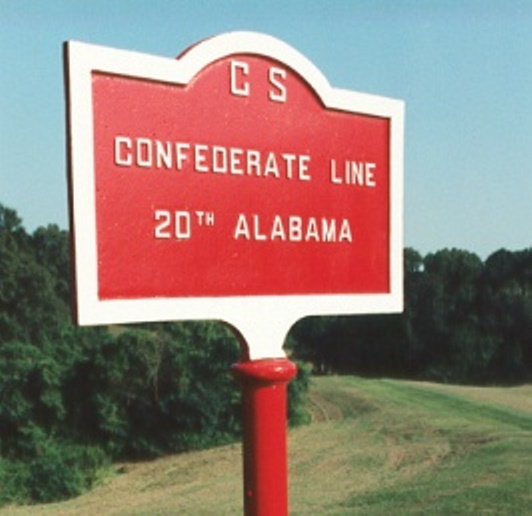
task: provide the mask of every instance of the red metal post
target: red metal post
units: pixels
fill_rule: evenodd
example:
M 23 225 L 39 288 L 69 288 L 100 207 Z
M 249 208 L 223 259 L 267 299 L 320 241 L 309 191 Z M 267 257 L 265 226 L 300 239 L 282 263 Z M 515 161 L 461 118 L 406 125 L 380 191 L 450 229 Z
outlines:
M 282 358 L 246 361 L 233 365 L 232 370 L 234 376 L 242 383 L 243 399 L 243 451 L 244 473 L 244 510 L 246 516 L 287 516 L 288 509 L 287 441 L 286 437 L 287 419 L 287 384 L 295 376 L 297 369 L 295 364 L 287 359 Z

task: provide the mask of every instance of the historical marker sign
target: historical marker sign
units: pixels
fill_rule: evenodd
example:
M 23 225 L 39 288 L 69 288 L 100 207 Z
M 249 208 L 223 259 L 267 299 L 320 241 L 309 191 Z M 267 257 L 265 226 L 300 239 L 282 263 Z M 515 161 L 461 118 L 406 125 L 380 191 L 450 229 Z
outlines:
M 292 48 L 274 38 L 256 33 L 231 33 L 201 42 L 175 60 L 72 42 L 66 45 L 69 124 L 70 185 L 76 262 L 77 315 L 80 325 L 184 319 L 222 319 L 234 325 L 249 343 L 251 358 L 282 356 L 282 338 L 297 319 L 306 315 L 400 311 L 402 307 L 402 188 L 403 104 L 399 101 L 332 88 L 313 64 Z

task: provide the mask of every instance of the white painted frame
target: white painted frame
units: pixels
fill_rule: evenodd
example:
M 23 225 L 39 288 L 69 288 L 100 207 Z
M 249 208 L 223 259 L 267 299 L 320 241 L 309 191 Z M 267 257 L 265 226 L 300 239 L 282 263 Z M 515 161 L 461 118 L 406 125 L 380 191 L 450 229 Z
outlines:
M 177 59 L 166 58 L 75 42 L 65 43 L 65 67 L 67 91 L 69 177 L 72 227 L 75 257 L 75 280 L 77 323 L 83 325 L 185 320 L 222 320 L 235 327 L 247 343 L 250 359 L 284 357 L 283 344 L 290 327 L 304 316 L 401 312 L 403 308 L 403 157 L 404 105 L 402 101 L 330 87 L 326 78 L 308 59 L 292 47 L 273 37 L 253 32 L 234 32 L 207 39 L 192 47 Z M 303 77 L 319 96 L 326 107 L 390 119 L 391 134 L 390 163 L 390 294 L 252 296 L 164 298 L 101 301 L 98 297 L 93 119 L 91 74 L 96 71 L 183 85 L 188 83 L 201 69 L 218 59 L 239 53 L 254 54 L 271 58 L 285 64 Z

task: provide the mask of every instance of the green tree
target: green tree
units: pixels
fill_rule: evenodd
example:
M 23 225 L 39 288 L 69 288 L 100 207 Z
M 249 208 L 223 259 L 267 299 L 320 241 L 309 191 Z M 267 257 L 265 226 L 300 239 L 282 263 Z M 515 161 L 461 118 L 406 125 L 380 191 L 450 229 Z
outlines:
M 485 335 L 494 345 L 495 351 L 490 362 L 490 377 L 495 380 L 507 382 L 517 382 L 532 378 L 532 248 L 517 252 L 512 252 L 502 249 L 489 256 L 486 261 L 481 285 L 480 308 L 481 324 Z
M 32 234 L 32 242 L 37 263 L 43 266 L 51 273 L 55 283 L 54 287 L 57 297 L 67 305 L 69 305 L 71 300 L 70 293 L 70 257 L 69 236 L 67 231 L 60 229 L 57 225 L 53 224 L 45 227 L 40 227 Z
M 420 319 L 421 338 L 425 344 L 426 368 L 429 377 L 446 381 L 466 381 L 468 377 L 467 371 L 479 366 L 479 360 L 485 350 L 479 347 L 481 342 L 478 330 L 477 302 L 478 292 L 478 283 L 482 270 L 482 262 L 478 256 L 470 252 L 456 249 L 445 249 L 436 253 L 427 255 L 424 261 L 425 279 L 421 288 L 420 307 Z M 477 353 L 473 353 L 473 348 L 479 348 Z

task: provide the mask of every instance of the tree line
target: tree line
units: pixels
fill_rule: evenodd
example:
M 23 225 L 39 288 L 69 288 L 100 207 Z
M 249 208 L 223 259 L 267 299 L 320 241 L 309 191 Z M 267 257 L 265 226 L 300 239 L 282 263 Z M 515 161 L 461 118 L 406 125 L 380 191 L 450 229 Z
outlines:
M 309 361 L 317 373 L 333 372 L 366 375 L 378 375 L 478 385 L 513 384 L 530 381 L 532 377 L 532 248 L 513 252 L 502 249 L 492 254 L 484 262 L 474 253 L 457 249 L 445 249 L 422 257 L 415 249 L 407 248 L 404 253 L 404 270 L 405 308 L 402 314 L 315 318 L 301 321 L 294 329 L 291 337 L 294 354 L 300 359 Z
M 58 500 L 76 495 L 91 487 L 113 460 L 145 458 L 233 441 L 240 437 L 240 386 L 229 376 L 229 365 L 240 360 L 240 350 L 234 335 L 223 325 L 212 322 L 165 323 L 87 328 L 75 328 L 70 321 L 70 257 L 68 232 L 52 224 L 27 233 L 16 211 L 0 204 L 0 503 Z M 532 249 L 517 252 L 497 251 L 484 262 L 468 251 L 444 250 L 423 257 L 413 249 L 405 249 L 405 313 L 393 315 L 307 318 L 296 324 L 287 339 L 286 349 L 300 365 L 298 377 L 289 384 L 289 417 L 293 424 L 307 420 L 304 401 L 309 382 L 309 371 L 388 376 L 480 384 L 525 382 L 532 378 Z
M 32 235 L 27 233 L 16 211 L 0 205 L 0 505 L 11 502 L 44 502 L 68 498 L 89 489 L 111 462 L 118 459 L 139 459 L 231 442 L 239 439 L 241 431 L 241 389 L 230 373 L 230 365 L 240 360 L 240 348 L 234 335 L 224 325 L 213 322 L 192 322 L 84 328 L 74 327 L 70 321 L 70 258 L 68 233 L 55 225 L 38 228 Z M 309 377 L 304 367 L 289 387 L 290 421 L 295 424 L 305 418 L 302 401 Z

